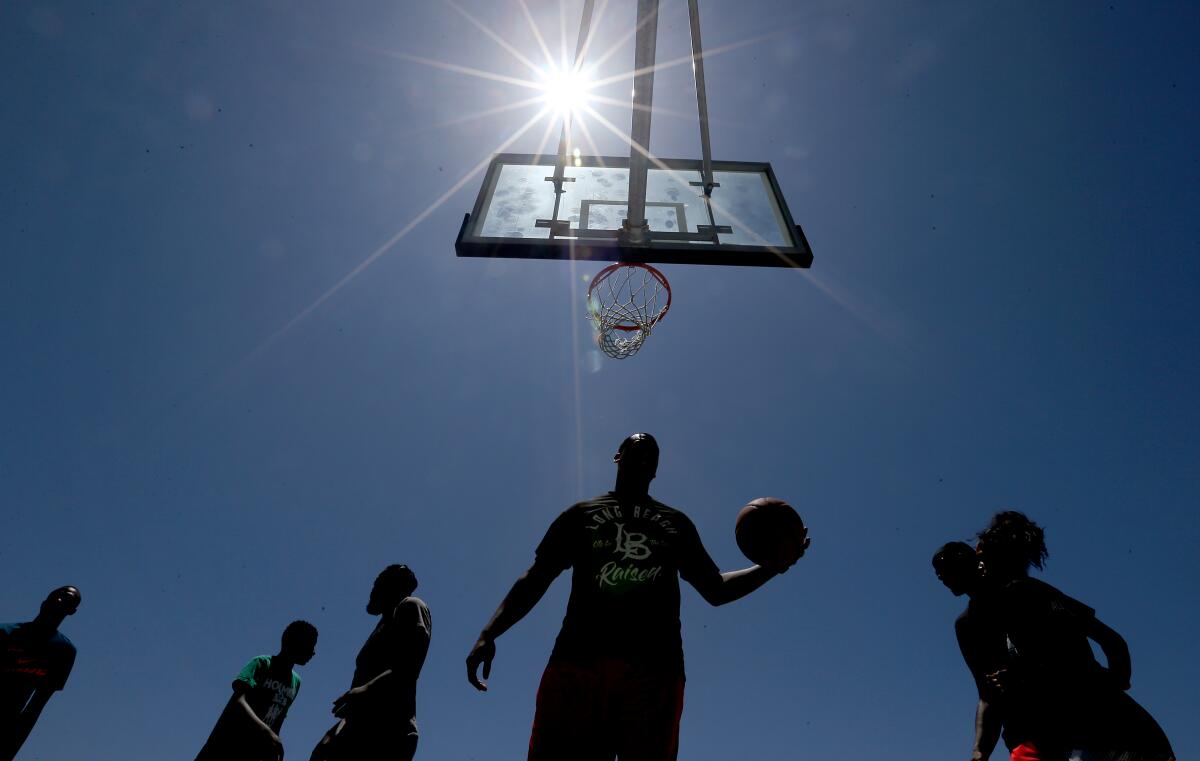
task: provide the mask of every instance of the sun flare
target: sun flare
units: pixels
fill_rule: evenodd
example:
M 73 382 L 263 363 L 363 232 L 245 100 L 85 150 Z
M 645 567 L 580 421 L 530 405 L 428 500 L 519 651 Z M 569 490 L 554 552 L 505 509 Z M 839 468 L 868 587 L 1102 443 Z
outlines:
M 541 72 L 539 86 L 542 92 L 542 100 L 547 108 L 560 116 L 575 116 L 585 109 L 591 97 L 590 90 L 595 84 L 586 71 L 572 68 L 555 68 Z

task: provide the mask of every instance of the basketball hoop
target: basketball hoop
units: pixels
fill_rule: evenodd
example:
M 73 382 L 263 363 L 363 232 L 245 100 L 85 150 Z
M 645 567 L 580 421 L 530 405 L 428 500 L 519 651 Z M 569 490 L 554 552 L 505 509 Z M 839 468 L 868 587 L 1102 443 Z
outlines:
M 587 292 L 588 317 L 596 326 L 598 347 L 608 356 L 615 359 L 623 359 L 631 356 L 639 350 L 655 325 L 666 315 L 671 303 L 671 288 L 664 275 L 652 266 L 640 263 L 617 263 L 604 267 L 592 281 Z
M 671 305 L 671 288 L 664 275 L 648 263 L 808 268 L 814 257 L 800 226 L 794 223 L 771 166 L 764 162 L 716 161 L 712 159 L 698 0 L 687 0 L 700 135 L 701 159 L 663 159 L 651 156 L 644 146 L 650 145 L 659 0 L 638 0 L 634 45 L 632 114 L 628 156 L 584 156 L 572 145 L 572 112 L 564 109 L 557 153 L 528 154 L 500 153 L 491 159 L 472 212 L 465 214 L 455 245 L 457 256 L 616 262 L 597 273 L 587 290 L 587 317 L 595 326 L 597 346 L 610 358 L 625 359 L 637 353 Z M 572 73 L 581 72 L 589 45 L 594 0 L 584 0 Z

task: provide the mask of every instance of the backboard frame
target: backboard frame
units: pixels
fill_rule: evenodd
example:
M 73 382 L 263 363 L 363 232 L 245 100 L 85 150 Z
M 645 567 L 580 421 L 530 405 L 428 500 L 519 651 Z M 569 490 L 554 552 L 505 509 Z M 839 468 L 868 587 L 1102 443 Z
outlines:
M 708 264 L 712 265 L 807 268 L 812 264 L 813 254 L 801 227 L 794 222 L 770 163 L 715 161 L 711 164 L 713 172 L 762 172 L 767 179 L 781 220 L 781 232 L 789 236 L 791 246 L 761 246 L 720 243 L 721 230 L 702 225 L 700 233 L 654 231 L 651 240 L 637 243 L 626 240 L 615 231 L 564 228 L 559 220 L 545 238 L 486 237 L 474 234 L 478 220 L 483 220 L 502 168 L 507 165 L 545 166 L 552 175 L 556 159 L 552 153 L 543 155 L 504 153 L 495 155 L 489 165 L 472 211 L 465 216 L 455 244 L 456 254 L 461 257 L 552 259 L 660 264 Z M 567 169 L 593 167 L 629 170 L 630 157 L 571 156 L 567 160 Z M 702 172 L 703 161 L 686 159 L 658 159 L 652 167 L 679 171 Z M 554 194 L 553 182 L 547 181 L 547 193 Z

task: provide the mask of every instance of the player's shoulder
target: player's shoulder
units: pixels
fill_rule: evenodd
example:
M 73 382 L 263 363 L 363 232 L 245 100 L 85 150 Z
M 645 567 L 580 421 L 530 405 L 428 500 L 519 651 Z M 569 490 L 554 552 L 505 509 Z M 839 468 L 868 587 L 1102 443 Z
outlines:
M 407 596 L 398 605 L 399 608 L 407 607 L 414 608 L 428 615 L 429 608 L 423 599 L 415 596 Z
M 618 505 L 619 501 L 616 494 L 610 491 L 575 503 L 569 507 L 563 512 L 587 512 L 599 508 L 612 507 Z
M 1065 612 L 1073 616 L 1091 617 L 1095 615 L 1095 610 L 1086 604 L 1076 599 L 1052 585 L 1039 579 L 1026 579 L 1026 586 L 1055 613 Z
M 243 668 L 239 676 L 244 677 L 249 677 L 270 669 L 272 661 L 272 656 L 263 654 L 250 658 Z
M 428 606 L 421 598 L 410 596 L 403 599 L 393 610 L 390 621 L 405 629 L 414 624 L 427 631 L 431 630 L 432 624 L 432 617 Z
M 51 639 L 53 646 L 61 652 L 75 654 L 77 650 L 74 644 L 66 635 L 56 631 L 55 637 Z
M 651 497 L 650 500 L 650 506 L 659 513 L 661 517 L 677 528 L 687 528 L 693 531 L 696 530 L 694 522 L 681 510 L 673 507 Z
M 1009 581 L 1003 587 L 1002 594 L 1010 602 L 1029 602 L 1047 600 L 1062 596 L 1062 592 L 1055 587 L 1039 579 L 1027 576 L 1023 576 Z
M 242 692 L 247 692 L 258 687 L 260 681 L 270 669 L 272 658 L 268 655 L 258 655 L 250 659 L 234 679 L 233 686 L 235 693 Z
M 652 506 L 659 511 L 687 519 L 686 514 L 681 510 L 666 504 L 652 497 L 648 498 Z
M 976 632 L 987 625 L 993 614 L 982 604 L 972 598 L 956 618 L 954 626 L 960 636 Z
M 555 521 L 561 523 L 568 523 L 589 520 L 588 516 L 598 512 L 610 511 L 620 504 L 616 496 L 611 491 L 597 496 L 574 503 L 561 512 Z
M 1006 606 L 1010 609 L 1031 612 L 1050 613 L 1054 614 L 1065 611 L 1073 615 L 1088 616 L 1094 615 L 1094 610 L 1085 604 L 1073 598 L 1054 586 L 1042 580 L 1030 577 L 1023 577 L 1009 582 L 1003 590 Z

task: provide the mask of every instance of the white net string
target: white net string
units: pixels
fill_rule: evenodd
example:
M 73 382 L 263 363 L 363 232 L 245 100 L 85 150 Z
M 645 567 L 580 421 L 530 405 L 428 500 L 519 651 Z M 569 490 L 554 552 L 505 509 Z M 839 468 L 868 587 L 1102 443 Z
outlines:
M 640 349 L 655 324 L 663 317 L 669 306 L 669 290 L 662 274 L 646 266 L 624 264 L 602 271 L 588 290 L 588 317 L 596 326 L 598 347 L 609 357 L 619 359 L 630 357 Z
M 615 330 L 600 330 L 597 334 L 597 343 L 600 349 L 608 356 L 615 359 L 622 359 L 632 356 L 640 349 L 650 332 L 639 329 L 628 332 Z

